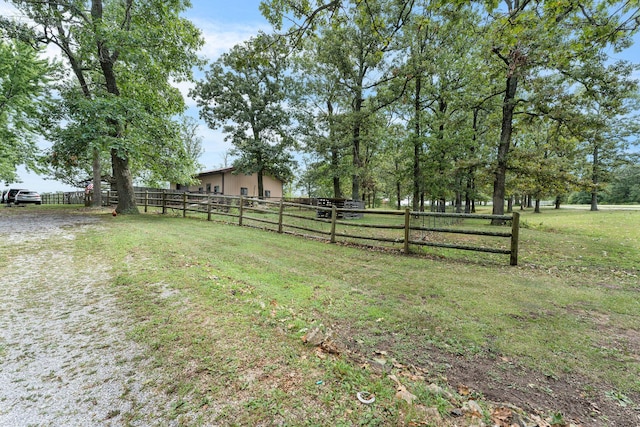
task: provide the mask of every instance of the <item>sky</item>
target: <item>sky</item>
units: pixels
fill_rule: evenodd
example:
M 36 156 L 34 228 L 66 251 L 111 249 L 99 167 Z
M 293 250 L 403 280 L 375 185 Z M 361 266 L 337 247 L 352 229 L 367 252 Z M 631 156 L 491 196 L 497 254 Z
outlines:
M 260 0 L 192 0 L 192 8 L 184 13 L 185 17 L 191 20 L 202 32 L 205 42 L 200 54 L 210 62 L 216 59 L 223 53 L 235 45 L 247 40 L 260 30 L 269 31 L 269 26 L 265 18 L 260 13 L 259 8 Z M 218 130 L 212 130 L 198 117 L 198 110 L 193 99 L 189 98 L 187 94 L 192 84 L 181 84 L 179 87 L 184 96 L 188 108 L 186 114 L 199 120 L 199 134 L 202 139 L 202 147 L 204 152 L 200 159 L 203 170 L 207 170 L 224 167 L 224 154 L 232 146 L 224 140 L 224 135 Z M 21 182 L 10 186 L 30 189 L 40 192 L 72 191 L 77 189 L 65 184 L 39 176 L 20 167 L 18 173 Z M 622 53 L 611 55 L 615 59 L 625 59 L 636 63 L 640 62 L 640 34 L 633 47 Z M 0 0 L 0 16 L 11 16 L 15 15 L 4 0 Z M 203 72 L 198 72 L 195 77 L 199 79 L 203 77 Z M 46 148 L 49 144 L 41 142 L 41 147 Z M 640 73 L 636 73 L 636 77 L 640 79 Z

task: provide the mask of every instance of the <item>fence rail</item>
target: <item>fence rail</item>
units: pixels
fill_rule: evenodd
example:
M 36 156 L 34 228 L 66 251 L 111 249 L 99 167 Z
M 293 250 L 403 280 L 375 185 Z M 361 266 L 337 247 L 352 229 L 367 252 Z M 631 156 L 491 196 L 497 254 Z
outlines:
M 374 210 L 295 203 L 282 200 L 270 200 L 212 194 L 193 193 L 165 190 L 152 191 L 139 191 L 135 192 L 136 204 L 146 212 L 154 210 L 166 214 L 198 216 L 211 222 L 213 218 L 238 225 L 267 229 L 281 233 L 293 234 L 327 240 L 332 243 L 343 242 L 377 242 L 376 246 L 401 246 L 403 252 L 409 254 L 412 246 L 422 246 L 509 255 L 511 265 L 518 265 L 519 213 L 515 212 L 511 215 L 466 214 L 456 213 L 420 212 L 389 210 Z M 108 190 L 102 197 L 104 205 L 111 206 L 117 203 L 117 193 Z M 488 221 L 511 225 L 507 230 L 490 225 Z M 62 198 L 64 204 L 72 198 Z M 43 198 L 43 203 L 50 203 L 47 198 Z

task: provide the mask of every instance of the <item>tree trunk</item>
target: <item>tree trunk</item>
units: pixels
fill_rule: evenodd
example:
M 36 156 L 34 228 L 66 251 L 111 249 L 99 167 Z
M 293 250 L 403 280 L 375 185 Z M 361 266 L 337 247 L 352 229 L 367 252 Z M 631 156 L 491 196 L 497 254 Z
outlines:
M 513 114 L 515 109 L 515 97 L 517 89 L 518 78 L 512 74 L 507 77 L 506 84 L 506 90 L 503 102 L 502 113 L 502 122 L 500 139 L 497 156 L 497 163 L 494 175 L 493 198 L 493 206 L 492 213 L 495 215 L 504 215 L 504 206 L 507 164 L 511 141 L 512 131 Z M 500 225 L 505 222 L 502 220 L 492 220 L 492 225 Z
M 594 146 L 593 155 L 592 182 L 591 203 L 590 211 L 598 211 L 598 199 L 599 169 L 599 153 L 598 146 L 596 145 Z
M 116 210 L 119 213 L 139 213 L 136 204 L 131 171 L 128 158 L 118 155 L 117 150 L 112 147 L 111 154 L 113 176 L 118 194 L 118 204 Z M 120 96 L 119 90 L 116 77 L 114 70 L 114 65 L 118 56 L 117 52 L 110 52 L 109 49 L 99 37 L 99 33 L 96 31 L 96 45 L 100 61 L 100 65 L 105 81 L 107 92 L 116 96 Z M 95 25 L 97 26 L 101 23 L 103 15 L 103 9 L 102 0 L 92 0 L 91 15 Z M 112 124 L 114 128 L 113 132 L 115 136 L 122 138 L 119 128 L 123 125 L 114 119 Z
M 342 198 L 342 194 L 340 185 L 339 166 L 339 154 L 337 146 L 332 145 L 330 150 L 331 156 L 331 166 L 334 198 Z M 334 144 L 335 140 L 335 133 L 333 121 L 333 107 L 332 103 L 329 99 L 327 102 L 327 108 L 329 119 L 329 138 L 332 144 Z
M 540 199 L 536 198 L 535 201 L 535 206 L 534 213 L 541 213 L 540 208 Z
M 135 201 L 135 197 L 131 173 L 129 166 L 129 159 L 118 156 L 117 149 L 111 149 L 111 155 L 113 174 L 116 186 L 116 190 L 118 195 L 118 203 L 116 208 L 116 212 L 122 214 L 135 214 L 139 213 Z
M 360 157 L 361 129 L 361 114 L 363 102 L 362 96 L 358 92 L 355 102 L 354 108 L 355 118 L 352 133 L 353 155 L 353 159 L 352 190 L 352 199 L 356 201 L 360 199 L 360 173 L 363 165 Z
M 507 203 L 507 213 L 512 213 L 513 211 L 513 206 L 514 196 L 512 195 L 508 198 Z
M 86 99 L 91 99 L 92 97 L 90 89 L 84 74 L 85 71 L 82 67 L 71 47 L 64 28 L 59 21 L 56 26 L 61 49 L 66 56 L 73 71 L 77 79 L 83 94 Z M 97 146 L 92 148 L 92 166 L 93 188 L 92 207 L 101 207 L 102 203 L 101 191 L 101 186 L 102 174 L 100 158 L 100 150 Z
M 560 209 L 562 198 L 562 196 L 561 195 L 557 195 L 555 201 L 555 209 Z
M 359 159 L 360 151 L 360 129 L 359 125 L 355 125 L 353 131 L 353 165 L 354 171 L 352 174 L 352 199 L 356 201 L 360 199 L 360 179 L 359 174 L 361 166 L 360 157 Z
M 102 205 L 101 191 L 102 193 L 101 184 L 102 179 L 101 172 L 100 153 L 99 149 L 94 147 L 93 150 L 93 160 L 92 164 L 93 180 L 93 192 L 92 207 L 101 207 Z
M 420 114 L 421 110 L 420 96 L 421 92 L 421 77 L 419 74 L 416 78 L 416 83 L 414 97 L 414 121 L 415 119 L 414 128 L 414 143 L 413 166 L 413 197 L 412 202 L 414 211 L 419 211 L 419 201 L 421 182 L 421 176 L 420 159 L 422 150 L 420 134 L 421 132 Z
M 264 197 L 263 172 L 261 169 L 257 174 L 258 190 L 258 198 L 262 200 Z

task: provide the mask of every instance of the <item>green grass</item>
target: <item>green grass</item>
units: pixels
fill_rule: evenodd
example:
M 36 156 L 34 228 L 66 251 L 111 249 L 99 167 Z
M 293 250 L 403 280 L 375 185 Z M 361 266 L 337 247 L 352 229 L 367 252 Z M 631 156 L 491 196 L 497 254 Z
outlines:
M 414 413 L 393 398 L 395 384 L 383 374 L 392 362 L 380 369 L 371 361 L 375 351 L 382 351 L 400 364 L 429 366 L 429 348 L 460 357 L 503 357 L 551 377 L 577 375 L 596 385 L 598 393 L 638 397 L 640 390 L 637 332 L 640 328 L 640 269 L 640 212 L 620 211 L 596 212 L 543 210 L 542 214 L 523 212 L 519 267 L 508 267 L 504 256 L 448 250 L 424 250 L 438 259 L 384 253 L 219 223 L 153 214 L 104 218 L 109 232 L 89 233 L 76 240 L 77 250 L 94 252 L 112 263 L 116 289 L 123 304 L 138 321 L 130 336 L 153 350 L 157 365 L 172 373 L 173 383 L 164 385 L 166 391 L 182 398 L 172 412 L 178 420 L 195 411 L 199 419 L 241 425 L 306 420 L 307 425 L 391 424 Z M 330 331 L 353 352 L 337 356 L 321 354 L 301 342 L 302 335 L 316 326 Z M 423 404 L 447 411 L 446 399 L 431 395 L 420 381 L 412 389 Z M 355 392 L 365 389 L 377 395 L 377 404 L 365 407 L 355 400 Z

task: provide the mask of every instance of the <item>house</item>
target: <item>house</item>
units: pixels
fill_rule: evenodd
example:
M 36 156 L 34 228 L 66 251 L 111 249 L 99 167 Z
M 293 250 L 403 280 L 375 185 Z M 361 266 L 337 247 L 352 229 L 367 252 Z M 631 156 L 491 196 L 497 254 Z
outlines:
M 235 167 L 225 168 L 201 172 L 195 177 L 200 183 L 187 186 L 179 184 L 171 183 L 171 190 L 177 190 L 235 196 L 258 197 L 258 181 L 256 173 L 248 175 L 240 173 L 235 173 Z M 264 199 L 280 199 L 283 195 L 283 182 L 275 177 L 264 175 L 263 180 Z

